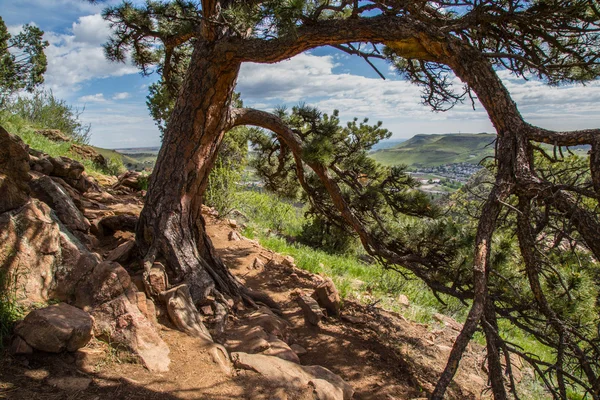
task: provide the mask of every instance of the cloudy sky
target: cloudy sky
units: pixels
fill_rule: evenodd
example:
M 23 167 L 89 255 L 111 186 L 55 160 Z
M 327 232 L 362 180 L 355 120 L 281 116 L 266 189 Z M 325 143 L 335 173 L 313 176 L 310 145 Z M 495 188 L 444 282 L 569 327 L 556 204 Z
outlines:
M 100 5 L 91 5 L 82 0 L 0 0 L 0 14 L 12 33 L 18 32 L 21 25 L 28 23 L 35 24 L 45 31 L 45 38 L 50 42 L 45 87 L 53 90 L 54 94 L 84 111 L 81 118 L 92 125 L 92 144 L 109 148 L 155 146 L 160 144 L 159 133 L 148 113 L 145 103 L 147 86 L 157 78 L 142 77 L 133 66 L 105 61 L 102 46 L 110 33 L 109 25 L 99 16 L 103 7 L 121 0 L 110 0 Z M 238 88 L 246 105 L 267 110 L 279 105 L 292 106 L 302 102 L 318 107 L 326 113 L 338 108 L 343 119 L 368 117 L 373 122 L 381 120 L 396 138 L 408 138 L 420 133 L 492 132 L 491 124 L 478 103 L 475 112 L 468 103 L 444 113 L 435 113 L 421 104 L 419 89 L 396 76 L 384 62 L 377 64 L 388 79 L 382 80 L 365 62 L 329 48 L 320 48 L 274 65 L 245 64 L 242 68 L 238 82 Z M 501 76 L 527 121 L 555 130 L 594 128 L 600 127 L 600 80 L 584 86 L 549 87 L 534 80 L 526 81 L 501 72 Z

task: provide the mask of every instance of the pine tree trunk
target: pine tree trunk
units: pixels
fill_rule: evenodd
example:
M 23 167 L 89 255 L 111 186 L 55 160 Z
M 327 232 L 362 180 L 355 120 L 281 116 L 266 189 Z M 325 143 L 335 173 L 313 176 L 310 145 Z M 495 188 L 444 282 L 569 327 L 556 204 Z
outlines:
M 225 128 L 232 94 L 240 66 L 239 62 L 228 60 L 228 55 L 215 50 L 215 42 L 197 40 L 189 68 L 168 126 L 155 168 L 151 177 L 145 203 L 137 229 L 137 242 L 146 255 L 144 264 L 147 269 L 156 259 L 165 263 L 172 283 L 188 283 L 192 297 L 197 303 L 214 290 L 234 298 L 241 297 L 242 288 L 215 253 L 213 246 L 205 230 L 205 223 L 201 214 L 202 198 Z

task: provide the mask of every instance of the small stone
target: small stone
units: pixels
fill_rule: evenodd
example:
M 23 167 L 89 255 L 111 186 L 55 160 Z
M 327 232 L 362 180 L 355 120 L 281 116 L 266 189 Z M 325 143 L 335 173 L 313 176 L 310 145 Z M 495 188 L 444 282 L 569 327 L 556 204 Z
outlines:
M 407 296 L 403 294 L 400 294 L 397 299 L 398 304 L 399 304 L 404 307 L 408 307 L 410 306 L 410 302 Z
M 134 240 L 130 240 L 122 244 L 117 247 L 109 253 L 106 259 L 109 261 L 112 261 L 120 263 L 125 263 L 130 260 L 134 252 L 136 245 Z
M 282 261 L 282 264 L 287 267 L 291 267 L 289 268 L 296 267 L 294 258 L 291 256 L 285 256 Z
M 241 239 L 240 234 L 239 236 L 238 232 L 231 230 L 228 235 L 228 239 L 231 241 L 240 241 Z
M 236 229 L 238 226 L 237 221 L 234 219 L 228 219 L 227 222 L 230 227 L 234 229 Z
M 214 311 L 213 311 L 211 306 L 209 305 L 205 305 L 207 306 L 202 306 L 200 309 L 203 314 L 206 315 L 214 315 Z
M 303 347 L 297 344 L 293 344 L 289 347 L 298 355 L 303 355 L 307 353 L 308 351 Z
M 338 292 L 331 278 L 327 278 L 326 280 L 317 287 L 312 295 L 313 298 L 317 301 L 319 305 L 326 309 L 329 315 L 333 315 L 337 316 L 340 312 L 340 297 Z
M 253 262 L 252 267 L 254 269 L 260 270 L 264 269 L 265 265 L 260 258 L 256 257 Z
M 323 313 L 317 302 L 311 296 L 302 295 L 298 296 L 297 301 L 301 308 L 306 322 L 309 324 L 317 326 L 324 317 Z

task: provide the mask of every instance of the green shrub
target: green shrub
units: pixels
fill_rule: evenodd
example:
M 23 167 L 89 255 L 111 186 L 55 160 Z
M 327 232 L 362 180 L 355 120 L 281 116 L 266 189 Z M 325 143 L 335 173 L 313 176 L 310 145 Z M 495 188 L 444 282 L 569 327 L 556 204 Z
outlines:
M 32 97 L 19 97 L 8 103 L 6 108 L 9 112 L 18 116 L 38 128 L 47 129 L 57 129 L 70 137 L 76 142 L 86 144 L 89 142 L 90 134 L 90 125 L 83 124 L 79 117 L 80 117 L 83 111 L 69 105 L 63 100 L 56 98 L 51 91 L 36 91 Z
M 306 222 L 304 215 L 305 211 L 305 207 L 299 207 L 286 201 L 282 200 L 274 194 L 247 190 L 238 193 L 237 197 L 240 209 L 251 221 L 262 228 L 267 229 L 286 236 L 295 237 L 301 232 L 303 226 Z
M 126 168 L 123 162 L 121 157 L 117 155 L 114 155 L 105 159 L 108 167 L 104 168 L 104 172 L 108 175 L 118 176 L 126 171 Z
M 209 176 L 207 190 L 206 188 L 204 201 L 206 205 L 213 207 L 219 213 L 219 217 L 223 218 L 236 208 L 238 204 L 237 197 L 237 185 L 241 178 L 240 172 L 229 165 L 225 165 L 219 160 L 217 165 L 212 170 Z

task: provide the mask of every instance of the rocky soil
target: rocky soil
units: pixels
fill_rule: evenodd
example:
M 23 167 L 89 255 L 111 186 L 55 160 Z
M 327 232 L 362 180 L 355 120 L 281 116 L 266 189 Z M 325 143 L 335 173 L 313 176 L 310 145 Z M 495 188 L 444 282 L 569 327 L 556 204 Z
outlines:
M 341 302 L 331 280 L 296 268 L 293 259 L 272 252 L 241 236 L 234 221 L 218 220 L 211 209 L 204 209 L 211 240 L 231 271 L 252 290 L 269 295 L 279 307 L 259 303 L 256 309 L 230 303 L 228 310 L 216 301 L 194 305 L 185 285 L 172 286 L 162 264 L 156 262 L 145 280 L 132 234 L 145 196 L 130 173 L 118 180 L 108 177 L 88 178 L 80 164 L 65 158 L 53 159 L 28 148 L 15 137 L 0 129 L 0 188 L 11 195 L 0 198 L 0 268 L 14 278 L 17 297 L 22 305 L 35 309 L 15 330 L 15 335 L 0 359 L 0 398 L 21 399 L 235 399 L 411 399 L 427 397 L 443 367 L 461 324 L 440 315 L 438 324 L 431 326 L 407 321 L 403 315 L 349 301 Z M 475 399 L 487 397 L 487 376 L 482 369 L 485 353 L 480 346 L 472 344 L 450 389 L 449 399 Z

